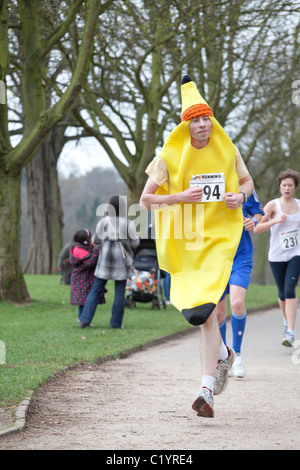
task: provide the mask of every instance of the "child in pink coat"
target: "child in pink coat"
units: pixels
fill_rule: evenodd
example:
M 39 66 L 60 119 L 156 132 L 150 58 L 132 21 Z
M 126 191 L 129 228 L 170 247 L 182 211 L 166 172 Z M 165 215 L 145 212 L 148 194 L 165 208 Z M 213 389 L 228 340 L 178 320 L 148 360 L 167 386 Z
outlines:
M 94 273 L 99 254 L 100 247 L 93 244 L 91 240 L 91 231 L 84 229 L 76 232 L 73 238 L 75 245 L 70 251 L 69 261 L 73 268 L 70 283 L 70 304 L 74 305 L 78 305 L 78 314 L 79 320 L 88 294 L 93 284 L 95 278 Z M 100 304 L 105 303 L 104 290 L 100 294 L 98 303 Z

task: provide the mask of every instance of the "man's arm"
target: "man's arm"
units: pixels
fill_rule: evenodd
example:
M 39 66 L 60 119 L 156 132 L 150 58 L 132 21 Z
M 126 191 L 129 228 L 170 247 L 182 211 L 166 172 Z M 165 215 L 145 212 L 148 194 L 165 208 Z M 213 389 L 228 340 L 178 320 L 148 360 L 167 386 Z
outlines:
M 175 204 L 181 202 L 192 203 L 201 202 L 203 193 L 202 188 L 196 187 L 189 188 L 184 191 L 178 193 L 167 195 L 161 195 L 155 194 L 159 186 L 149 177 L 146 183 L 140 199 L 140 203 L 141 209 L 146 210 L 157 209 L 166 205 L 170 205 Z
M 257 223 L 261 220 L 262 216 L 262 214 L 261 213 L 257 213 L 250 217 L 244 217 L 244 227 L 246 231 L 249 231 L 254 230 L 255 226 L 256 226 L 255 221 L 253 218 L 256 219 L 256 223 Z
M 249 174 L 248 176 L 244 178 L 239 181 L 239 191 L 244 193 L 248 196 L 246 197 L 250 197 L 254 189 L 254 185 L 252 177 Z M 242 196 L 243 196 L 243 194 L 239 194 Z
M 241 191 L 237 194 L 238 193 L 229 192 L 224 194 L 225 203 L 228 208 L 235 209 L 241 205 L 244 201 L 244 192 L 249 198 L 252 193 L 254 188 L 253 178 L 249 175 L 239 180 L 239 189 Z

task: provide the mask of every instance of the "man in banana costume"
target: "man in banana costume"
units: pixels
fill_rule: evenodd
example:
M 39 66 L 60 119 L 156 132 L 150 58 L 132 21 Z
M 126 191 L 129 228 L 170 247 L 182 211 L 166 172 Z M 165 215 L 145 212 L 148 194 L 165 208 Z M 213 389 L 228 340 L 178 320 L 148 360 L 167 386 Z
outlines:
M 213 115 L 213 111 L 202 97 L 190 77 L 184 76 L 181 87 L 182 103 L 182 121 L 169 135 L 159 155 L 147 167 L 146 172 L 149 176 L 140 199 L 140 206 L 145 209 L 155 209 L 155 224 L 158 259 L 160 268 L 171 274 L 171 301 L 192 325 L 200 325 L 201 341 L 200 347 L 202 371 L 202 385 L 198 396 L 193 404 L 193 408 L 199 416 L 212 417 L 214 413 L 213 408 L 213 395 L 223 391 L 227 383 L 229 369 L 234 360 L 234 351 L 225 346 L 221 339 L 215 309 L 228 283 L 234 257 L 242 234 L 243 224 L 242 205 L 253 192 L 253 181 L 237 149 Z

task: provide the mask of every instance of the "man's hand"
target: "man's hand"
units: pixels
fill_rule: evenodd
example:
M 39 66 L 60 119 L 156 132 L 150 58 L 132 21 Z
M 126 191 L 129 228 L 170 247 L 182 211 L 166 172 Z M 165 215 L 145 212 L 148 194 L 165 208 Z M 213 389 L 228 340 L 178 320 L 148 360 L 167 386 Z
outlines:
M 250 231 L 254 229 L 255 225 L 255 222 L 251 219 L 253 218 L 248 218 L 244 217 L 244 222 L 243 224 L 246 231 Z
M 193 187 L 187 189 L 180 194 L 180 200 L 181 202 L 194 203 L 201 202 L 203 195 L 203 191 L 201 187 L 197 186 L 193 186 Z
M 243 202 L 244 201 L 244 197 L 242 193 L 237 194 L 232 192 L 229 192 L 224 194 L 224 198 L 226 206 L 231 209 L 235 209 L 239 207 Z

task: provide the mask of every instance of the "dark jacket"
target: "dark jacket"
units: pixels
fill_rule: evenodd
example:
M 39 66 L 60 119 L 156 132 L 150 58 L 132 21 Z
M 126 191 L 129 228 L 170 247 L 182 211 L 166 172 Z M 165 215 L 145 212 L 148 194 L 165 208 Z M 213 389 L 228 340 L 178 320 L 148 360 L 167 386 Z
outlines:
M 70 255 L 69 257 L 70 263 L 73 267 L 70 284 L 71 291 L 70 294 L 70 303 L 74 305 L 84 305 L 88 294 L 93 284 L 95 278 L 94 273 L 99 254 L 99 247 L 87 246 L 76 242 L 75 245 L 70 251 Z M 100 295 L 98 303 L 105 303 L 104 291 Z

